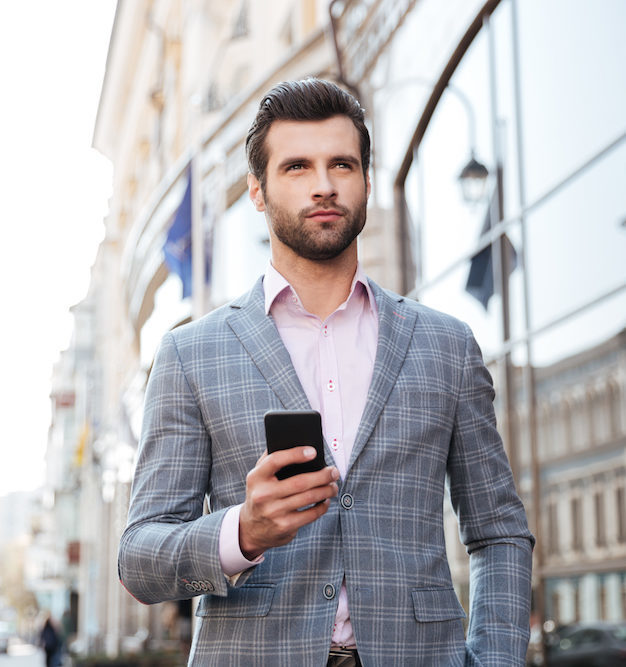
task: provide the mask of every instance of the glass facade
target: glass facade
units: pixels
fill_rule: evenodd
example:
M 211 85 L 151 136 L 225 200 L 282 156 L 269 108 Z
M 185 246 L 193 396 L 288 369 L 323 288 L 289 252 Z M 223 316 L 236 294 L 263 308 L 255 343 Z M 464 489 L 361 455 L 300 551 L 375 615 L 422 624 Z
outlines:
M 406 150 L 413 157 L 403 188 L 408 218 L 405 240 L 411 244 L 416 282 L 411 294 L 427 305 L 452 314 L 471 324 L 495 380 L 497 415 L 516 478 L 538 540 L 536 573 L 545 586 L 543 617 L 558 622 L 625 619 L 626 551 L 623 538 L 626 437 L 626 198 L 623 191 L 626 173 L 626 46 L 621 33 L 626 21 L 626 5 L 619 0 L 579 1 L 503 0 L 471 41 L 437 103 L 423 135 Z M 471 156 L 489 169 L 484 195 L 476 202 L 464 200 L 458 176 Z M 407 137 L 406 105 L 378 104 L 375 125 L 387 127 L 385 141 Z M 389 93 L 406 86 L 405 97 L 418 107 L 433 90 L 435 79 L 405 73 L 388 84 Z M 396 39 L 394 51 L 408 59 L 414 45 L 408 23 Z M 378 147 L 379 163 L 390 164 L 390 149 Z M 392 182 L 393 175 L 379 174 L 379 185 Z M 419 127 L 420 113 L 412 115 L 413 127 Z
M 214 304 L 221 304 L 246 292 L 258 277 L 264 273 L 269 259 L 269 237 L 264 215 L 256 211 L 246 191 L 221 217 L 214 232 L 212 279 L 212 300 Z

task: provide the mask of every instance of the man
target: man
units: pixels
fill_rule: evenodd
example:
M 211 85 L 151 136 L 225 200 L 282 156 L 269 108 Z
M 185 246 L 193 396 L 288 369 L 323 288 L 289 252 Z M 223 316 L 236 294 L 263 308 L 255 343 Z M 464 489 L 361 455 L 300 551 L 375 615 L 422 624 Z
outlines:
M 189 665 L 494 665 L 523 665 L 528 636 L 532 538 L 495 425 L 491 380 L 467 325 L 383 290 L 366 278 L 357 260 L 357 237 L 364 226 L 369 189 L 369 137 L 358 101 L 329 82 L 310 79 L 280 84 L 264 97 L 247 139 L 250 198 L 267 219 L 271 243 L 271 267 L 248 294 L 201 319 L 166 335 L 155 360 L 147 390 L 144 426 L 127 527 L 120 544 L 120 580 L 141 601 L 150 603 L 202 594 Z M 263 414 L 270 409 L 312 409 L 322 414 L 327 468 L 278 481 L 275 473 L 288 464 L 304 462 L 315 455 L 312 448 L 299 446 L 269 455 L 265 451 Z M 472 600 L 467 642 L 463 630 L 464 613 L 453 590 L 445 551 L 442 516 L 446 475 L 462 538 L 470 554 Z M 209 496 L 210 512 L 203 515 L 204 496 Z

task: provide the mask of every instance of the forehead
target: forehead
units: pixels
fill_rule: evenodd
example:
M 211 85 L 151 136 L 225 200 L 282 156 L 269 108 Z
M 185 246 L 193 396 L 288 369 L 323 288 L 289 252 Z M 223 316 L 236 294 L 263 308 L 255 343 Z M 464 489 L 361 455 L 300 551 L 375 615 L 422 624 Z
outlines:
M 265 140 L 269 168 L 291 157 L 315 159 L 339 155 L 355 157 L 360 163 L 360 140 L 358 131 L 348 116 L 334 116 L 329 119 L 314 121 L 277 120 L 272 123 Z

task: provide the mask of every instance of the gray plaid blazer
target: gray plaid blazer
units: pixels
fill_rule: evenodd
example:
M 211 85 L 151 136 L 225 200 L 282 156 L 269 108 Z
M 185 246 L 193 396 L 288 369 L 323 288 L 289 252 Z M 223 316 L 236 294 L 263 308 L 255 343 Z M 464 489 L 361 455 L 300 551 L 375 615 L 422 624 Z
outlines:
M 189 665 L 322 666 L 326 664 L 340 588 L 345 577 L 355 637 L 364 666 L 523 665 L 528 639 L 532 539 L 495 423 L 491 379 L 469 328 L 463 323 L 371 284 L 379 310 L 379 339 L 372 381 L 346 477 L 325 516 L 301 530 L 290 544 L 267 551 L 263 563 L 247 571 L 232 585 L 221 571 L 218 550 L 220 526 L 226 509 L 245 500 L 245 477 L 265 448 L 263 415 L 269 409 L 309 409 L 308 401 L 271 317 L 265 313 L 261 279 L 248 295 L 164 336 L 147 387 L 143 430 L 127 526 L 119 544 L 120 581 L 140 602 L 153 603 L 201 595 Z M 442 514 L 446 478 L 460 527 L 460 536 L 470 554 L 471 604 L 467 641 L 464 636 L 464 612 L 454 592 L 445 548 Z M 204 496 L 209 496 L 211 512 L 203 515 Z

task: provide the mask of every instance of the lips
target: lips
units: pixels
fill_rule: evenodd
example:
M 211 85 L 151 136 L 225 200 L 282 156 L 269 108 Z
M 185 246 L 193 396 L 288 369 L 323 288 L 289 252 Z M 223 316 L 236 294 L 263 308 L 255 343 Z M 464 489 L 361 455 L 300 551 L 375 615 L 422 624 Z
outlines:
M 310 212 L 306 217 L 317 222 L 332 222 L 337 220 L 344 216 L 344 213 L 336 209 L 323 209 Z

